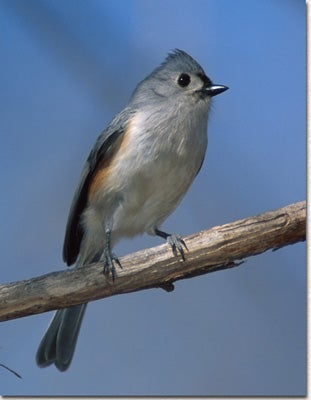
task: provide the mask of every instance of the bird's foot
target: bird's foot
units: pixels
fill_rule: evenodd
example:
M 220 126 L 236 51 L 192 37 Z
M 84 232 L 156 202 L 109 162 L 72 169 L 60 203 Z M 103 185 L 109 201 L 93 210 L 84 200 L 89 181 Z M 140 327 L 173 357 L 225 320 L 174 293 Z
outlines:
M 185 254 L 184 249 L 188 251 L 187 245 L 181 236 L 177 234 L 169 234 L 164 232 L 157 229 L 155 229 L 155 234 L 158 236 L 165 238 L 167 242 L 170 246 L 174 255 L 174 256 L 178 257 L 178 252 L 181 256 L 183 261 L 185 261 Z
M 167 237 L 167 241 L 168 243 L 171 247 L 174 255 L 177 257 L 179 252 L 184 262 L 185 260 L 185 256 L 184 249 L 188 250 L 186 243 L 180 235 L 172 234 Z
M 120 269 L 122 269 L 122 266 L 117 256 L 108 249 L 106 250 L 105 250 L 102 258 L 103 258 L 104 267 L 103 270 L 104 275 L 108 278 L 111 273 L 112 280 L 114 281 L 116 276 L 117 276 L 116 266 L 117 264 Z

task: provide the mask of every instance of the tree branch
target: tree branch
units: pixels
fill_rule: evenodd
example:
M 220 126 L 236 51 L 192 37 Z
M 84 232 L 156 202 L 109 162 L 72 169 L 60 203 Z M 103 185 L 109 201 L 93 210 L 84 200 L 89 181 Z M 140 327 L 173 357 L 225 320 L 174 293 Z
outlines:
M 173 256 L 170 248 L 166 244 L 137 252 L 119 259 L 124 269 L 118 271 L 118 275 L 114 282 L 104 276 L 102 263 L 97 263 L 86 267 L 55 272 L 31 279 L 0 286 L 0 321 L 7 320 L 74 305 L 118 294 L 127 293 L 154 287 L 161 287 L 168 291 L 173 289 L 173 281 L 237 266 L 236 261 L 264 252 L 270 249 L 275 250 L 284 246 L 306 240 L 306 201 L 287 206 L 274 211 L 243 219 L 194 234 L 184 238 L 189 250 L 186 254 L 186 259 L 183 263 L 180 257 Z

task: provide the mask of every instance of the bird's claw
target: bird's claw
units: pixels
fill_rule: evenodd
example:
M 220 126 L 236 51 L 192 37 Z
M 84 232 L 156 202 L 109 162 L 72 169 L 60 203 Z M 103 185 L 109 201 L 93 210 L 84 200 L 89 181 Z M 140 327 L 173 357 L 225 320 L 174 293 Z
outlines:
M 114 282 L 116 275 L 117 277 L 116 264 L 115 266 L 116 263 L 121 270 L 122 268 L 122 266 L 118 258 L 115 254 L 110 252 L 111 251 L 107 251 L 104 253 L 103 260 L 104 266 L 103 271 L 104 275 L 108 278 L 111 273 L 112 279 Z
M 178 251 L 181 256 L 183 261 L 185 261 L 185 258 L 184 249 L 188 250 L 187 246 L 185 242 L 180 235 L 176 234 L 169 234 L 156 228 L 154 231 L 156 235 L 166 239 L 167 242 L 170 246 L 173 252 L 174 256 L 178 257 Z
M 171 246 L 174 256 L 178 257 L 178 252 L 181 256 L 183 261 L 185 261 L 185 258 L 184 249 L 188 250 L 187 246 L 185 242 L 181 236 L 176 234 L 171 234 L 167 236 L 167 243 Z

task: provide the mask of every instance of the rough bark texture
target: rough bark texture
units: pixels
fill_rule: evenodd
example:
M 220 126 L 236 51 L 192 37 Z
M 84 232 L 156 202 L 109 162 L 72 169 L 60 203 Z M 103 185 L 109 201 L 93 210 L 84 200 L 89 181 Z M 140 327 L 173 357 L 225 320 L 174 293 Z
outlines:
M 103 266 L 99 263 L 77 269 L 70 269 L 0 286 L 0 321 L 7 320 L 69 306 L 114 295 L 136 291 L 154 287 L 161 287 L 168 291 L 172 290 L 174 281 L 240 265 L 239 261 L 247 257 L 305 240 L 306 236 L 306 202 L 300 202 L 269 212 L 240 220 L 191 235 L 184 238 L 188 248 L 185 262 L 179 257 L 173 256 L 170 247 L 166 244 L 137 252 L 119 259 L 124 269 L 118 269 L 118 275 L 114 282 L 103 275 Z

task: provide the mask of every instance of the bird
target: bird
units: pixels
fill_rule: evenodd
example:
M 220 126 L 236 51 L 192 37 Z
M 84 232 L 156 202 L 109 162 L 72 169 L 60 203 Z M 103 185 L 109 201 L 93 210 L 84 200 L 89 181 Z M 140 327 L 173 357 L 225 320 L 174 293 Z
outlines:
M 138 84 L 124 109 L 116 115 L 97 139 L 84 165 L 72 202 L 67 222 L 63 248 L 63 260 L 70 266 L 83 267 L 95 262 L 102 262 L 104 274 L 114 280 L 117 276 L 117 268 L 122 267 L 118 258 L 111 250 L 120 239 L 146 233 L 164 238 L 172 249 L 174 255 L 185 259 L 186 244 L 180 235 L 167 233 L 160 229 L 162 223 L 177 207 L 201 168 L 207 148 L 207 123 L 211 102 L 211 98 L 227 90 L 227 86 L 213 84 L 197 61 L 183 50 L 176 49 L 168 53 L 163 62 Z M 79 304 L 56 312 L 37 350 L 36 359 L 38 367 L 45 367 L 54 364 L 59 371 L 66 371 L 70 366 L 74 353 L 81 324 L 87 304 Z

